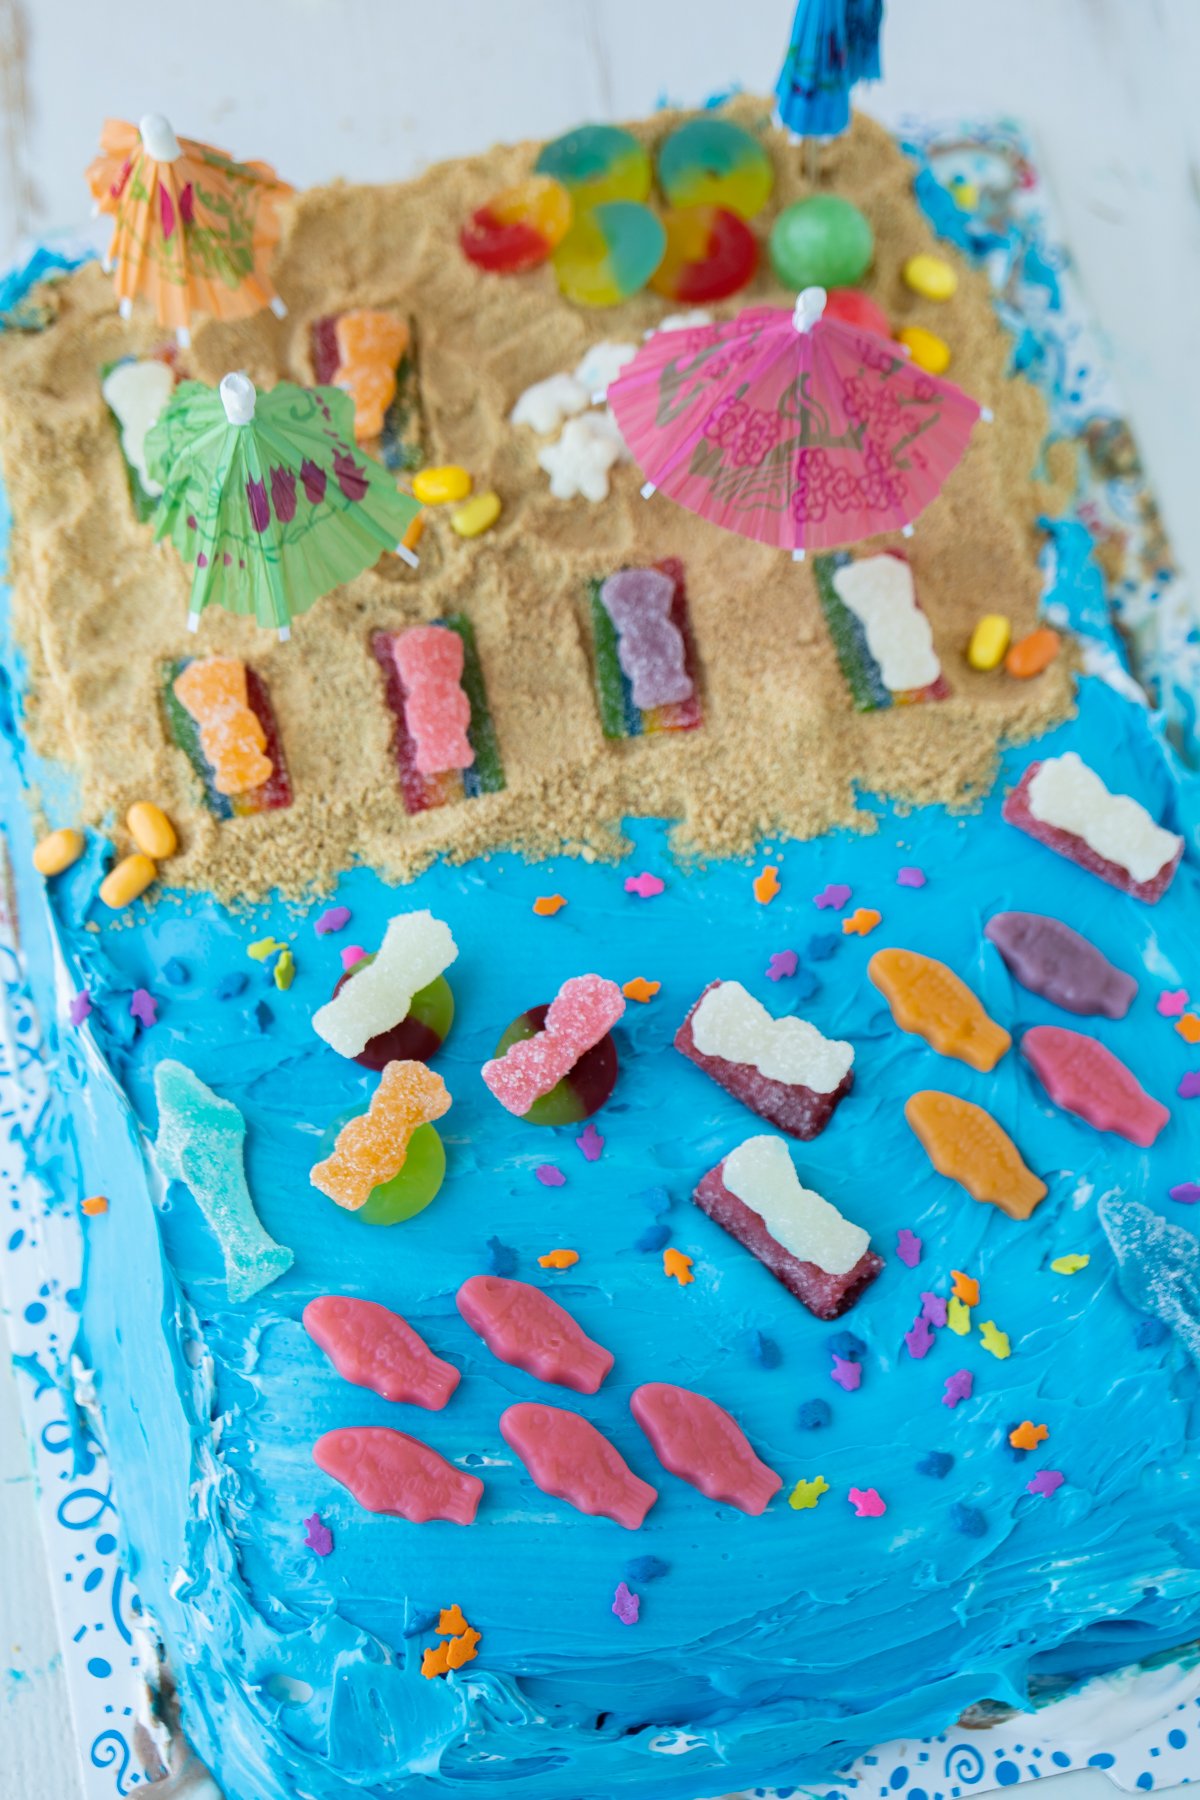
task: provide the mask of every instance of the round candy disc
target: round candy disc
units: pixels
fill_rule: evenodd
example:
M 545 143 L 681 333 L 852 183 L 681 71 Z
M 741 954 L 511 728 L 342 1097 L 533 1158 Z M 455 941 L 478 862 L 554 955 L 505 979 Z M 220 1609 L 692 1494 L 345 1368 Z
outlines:
M 545 1095 L 534 1102 L 524 1117 L 526 1122 L 547 1126 L 569 1125 L 583 1121 L 605 1104 L 614 1088 L 619 1068 L 617 1053 L 611 1035 L 607 1034 L 582 1056 L 567 1076 Z M 541 1004 L 516 1017 L 499 1040 L 495 1055 L 501 1057 L 512 1044 L 532 1036 L 543 1027 L 549 1006 Z
M 430 1204 L 442 1185 L 446 1164 L 444 1147 L 434 1126 L 428 1123 L 419 1126 L 411 1136 L 404 1165 L 394 1179 L 375 1186 L 364 1205 L 351 1216 L 368 1224 L 386 1226 L 412 1218 Z M 325 1132 L 322 1141 L 322 1156 L 331 1155 L 339 1132 L 350 1120 L 361 1115 L 352 1110 L 336 1118 Z
M 609 201 L 642 201 L 649 195 L 652 177 L 650 159 L 644 146 L 629 131 L 609 125 L 584 125 L 565 134 L 543 147 L 535 165 L 537 174 L 552 177 L 570 191 L 578 211 Z
M 497 273 L 510 274 L 529 270 L 548 259 L 569 228 L 572 212 L 571 198 L 564 186 L 547 176 L 534 176 L 495 194 L 471 216 L 460 232 L 460 244 L 465 256 L 480 268 Z
M 663 190 L 673 208 L 708 204 L 726 209 L 747 220 L 759 212 L 769 199 L 774 185 L 774 169 L 769 156 L 759 141 L 740 126 L 719 118 L 707 116 L 688 121 L 669 135 L 658 152 L 658 173 Z
M 850 202 L 834 194 L 818 194 L 788 206 L 777 217 L 770 232 L 769 247 L 771 263 L 781 284 L 798 291 L 810 286 L 832 288 L 856 285 L 870 265 L 874 244 L 872 229 L 864 214 Z
M 392 1028 L 371 1038 L 354 1060 L 368 1069 L 381 1072 L 388 1062 L 413 1060 L 428 1062 L 448 1036 L 454 1017 L 454 1000 L 452 990 L 444 977 L 440 976 L 414 996 L 408 1014 Z M 372 954 L 363 957 L 342 974 L 333 989 L 335 996 L 349 979 L 375 959 Z
M 663 225 L 648 207 L 627 200 L 602 203 L 578 216 L 553 255 L 558 286 L 565 297 L 582 305 L 609 306 L 625 300 L 645 286 L 661 263 L 667 242 Z
M 887 315 L 879 304 L 858 288 L 834 288 L 828 292 L 824 316 L 856 329 L 864 330 L 885 339 L 891 338 L 891 324 Z
M 753 277 L 758 261 L 758 242 L 738 213 L 711 205 L 699 205 L 668 211 L 663 220 L 666 236 L 666 252 L 650 283 L 655 291 L 676 302 L 696 304 L 723 299 L 738 291 Z

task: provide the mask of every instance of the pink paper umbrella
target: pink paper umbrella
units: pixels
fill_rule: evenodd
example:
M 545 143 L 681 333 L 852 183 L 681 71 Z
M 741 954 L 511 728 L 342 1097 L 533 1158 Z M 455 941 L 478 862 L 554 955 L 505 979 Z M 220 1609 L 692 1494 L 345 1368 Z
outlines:
M 897 344 L 824 317 L 825 291 L 811 287 L 800 294 L 794 311 L 763 307 L 748 308 L 731 321 L 697 329 L 653 334 L 607 392 L 626 444 L 648 478 L 644 493 L 660 492 L 718 526 L 798 555 L 905 529 L 936 496 L 965 451 L 975 420 L 992 416 L 960 390 L 914 366 Z

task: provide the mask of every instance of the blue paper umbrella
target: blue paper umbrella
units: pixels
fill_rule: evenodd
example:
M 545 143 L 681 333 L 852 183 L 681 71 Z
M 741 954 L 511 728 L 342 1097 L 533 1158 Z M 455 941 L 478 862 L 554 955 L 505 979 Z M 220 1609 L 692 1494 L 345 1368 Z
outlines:
M 883 0 L 846 0 L 846 31 L 848 72 L 851 85 L 863 80 L 879 79 L 881 75 L 880 38 L 883 16 Z
M 879 77 L 879 41 L 884 0 L 798 0 L 790 44 L 776 88 L 780 122 L 798 137 L 821 138 L 836 136 L 847 129 L 850 117 L 849 90 L 857 80 Z

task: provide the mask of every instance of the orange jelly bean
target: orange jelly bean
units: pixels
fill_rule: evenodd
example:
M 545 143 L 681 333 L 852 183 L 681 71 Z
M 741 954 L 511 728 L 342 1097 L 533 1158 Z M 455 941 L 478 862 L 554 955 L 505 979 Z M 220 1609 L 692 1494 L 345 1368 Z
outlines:
M 410 343 L 408 323 L 385 311 L 358 309 L 340 315 L 335 328 L 339 360 L 333 383 L 349 392 L 355 404 L 355 439 L 364 443 L 381 435 L 385 416 L 396 395 L 396 369 Z
M 1011 1218 L 1026 1220 L 1048 1191 L 1045 1183 L 1029 1170 L 1012 1141 L 986 1109 L 950 1094 L 929 1089 L 913 1094 L 905 1105 L 905 1115 L 937 1171 L 959 1182 L 976 1200 L 994 1203 Z
M 887 1000 L 896 1023 L 903 1031 L 920 1035 L 941 1055 L 957 1058 L 981 1072 L 990 1072 L 1011 1046 L 1011 1035 L 988 1016 L 978 999 L 945 963 L 909 950 L 887 948 L 874 953 L 868 965 L 868 975 Z
M 1011 646 L 1005 658 L 1005 670 L 1008 675 L 1021 679 L 1029 679 L 1043 672 L 1054 660 L 1060 651 L 1062 641 L 1059 633 L 1049 627 L 1040 627 Z

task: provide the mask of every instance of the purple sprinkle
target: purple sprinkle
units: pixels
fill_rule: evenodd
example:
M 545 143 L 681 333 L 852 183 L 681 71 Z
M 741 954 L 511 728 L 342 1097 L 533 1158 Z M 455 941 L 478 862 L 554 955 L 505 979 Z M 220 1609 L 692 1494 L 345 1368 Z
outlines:
M 566 1175 L 555 1165 L 548 1162 L 537 1167 L 534 1172 L 536 1179 L 543 1185 L 549 1187 L 560 1187 L 566 1185 Z
M 928 1321 L 934 1328 L 943 1328 L 947 1323 L 947 1303 L 945 1298 L 937 1294 L 923 1291 L 921 1295 L 922 1305 L 921 1317 Z
M 1047 1469 L 1040 1471 L 1027 1483 L 1027 1492 L 1045 1497 L 1053 1495 L 1063 1484 L 1065 1479 L 1061 1471 Z
M 1168 1018 L 1180 1018 L 1187 1008 L 1189 997 L 1186 989 L 1164 991 L 1156 1000 L 1156 1009 L 1160 1016 Z
M 907 1228 L 901 1228 L 897 1235 L 897 1254 L 902 1263 L 910 1269 L 917 1266 L 921 1258 L 922 1246 L 922 1239 Z
M 341 949 L 340 955 L 343 971 L 347 971 L 353 967 L 367 955 L 365 949 L 359 945 L 347 945 Z
M 79 1027 L 89 1016 L 93 1010 L 90 996 L 85 989 L 74 995 L 69 1003 L 68 1014 L 70 1024 L 75 1027 Z
M 956 1407 L 960 1401 L 971 1398 L 973 1393 L 973 1374 L 968 1370 L 958 1370 L 944 1381 L 943 1405 L 952 1409 Z
M 814 896 L 814 904 L 820 909 L 828 909 L 841 910 L 851 898 L 852 890 L 850 886 L 838 883 L 828 883 L 822 892 Z
M 600 1158 L 606 1139 L 598 1131 L 593 1123 L 589 1122 L 575 1142 L 587 1162 L 594 1162 Z
M 323 1523 L 318 1512 L 304 1520 L 306 1530 L 304 1542 L 318 1557 L 325 1557 L 331 1554 L 333 1547 L 333 1539 L 331 1531 Z
M 847 1392 L 855 1391 L 860 1387 L 862 1379 L 862 1365 L 833 1353 L 831 1379 Z
M 639 1621 L 640 1597 L 632 1592 L 622 1580 L 616 1588 L 611 1610 L 624 1625 L 634 1625 Z
M 132 995 L 129 1006 L 129 1013 L 146 1029 L 157 1023 L 157 1000 L 147 989 L 139 987 Z
M 915 1359 L 922 1359 L 927 1355 L 933 1344 L 933 1332 L 929 1322 L 923 1315 L 919 1315 L 904 1336 L 904 1340 L 910 1355 Z
M 326 909 L 315 921 L 314 928 L 318 936 L 339 932 L 347 925 L 351 917 L 350 909 L 343 905 L 336 905 Z
M 1185 1182 L 1169 1189 L 1169 1198 L 1179 1203 L 1190 1205 L 1200 1202 L 1200 1184 L 1192 1182 Z
M 791 949 L 771 954 L 766 972 L 766 977 L 774 982 L 795 976 L 798 965 L 798 954 Z
M 916 889 L 922 888 L 926 883 L 927 878 L 923 870 L 917 866 L 905 865 L 898 870 L 896 878 L 897 885 L 904 887 Z
M 665 890 L 665 883 L 662 879 L 650 873 L 642 873 L 625 879 L 624 886 L 625 891 L 644 899 L 657 896 Z
M 1186 1071 L 1181 1078 L 1177 1090 L 1179 1097 L 1187 1099 L 1188 1098 L 1200 1097 L 1200 1071 Z

